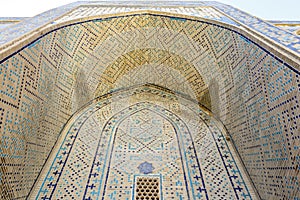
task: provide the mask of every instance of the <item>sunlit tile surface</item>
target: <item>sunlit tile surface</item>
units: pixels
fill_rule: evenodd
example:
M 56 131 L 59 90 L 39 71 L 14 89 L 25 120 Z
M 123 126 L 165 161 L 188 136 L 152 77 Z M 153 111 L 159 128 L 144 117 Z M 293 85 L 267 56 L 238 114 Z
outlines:
M 175 188 L 185 184 L 192 190 L 183 189 L 179 195 L 200 195 L 204 198 L 210 195 L 219 193 L 213 188 L 220 183 L 205 183 L 211 180 L 227 181 L 241 171 L 241 167 L 226 171 L 223 178 L 209 178 L 207 170 L 217 171 L 220 166 L 231 166 L 223 155 L 218 142 L 226 142 L 210 131 L 212 138 L 193 144 L 193 148 L 203 149 L 197 156 L 203 177 L 197 173 L 197 178 L 201 180 L 197 188 L 194 183 L 186 148 L 192 145 L 184 142 L 186 138 L 174 139 L 182 133 L 174 124 L 185 123 L 191 138 L 196 142 L 198 124 L 206 134 L 208 127 L 214 131 L 212 121 L 207 115 L 202 121 L 181 106 L 182 102 L 161 98 L 155 95 L 127 95 L 132 97 L 130 101 L 121 101 L 118 95 L 110 94 L 129 87 L 151 83 L 168 89 L 187 98 L 200 103 L 211 111 L 214 117 L 220 119 L 226 128 L 259 194 L 262 199 L 294 199 L 300 196 L 300 159 L 299 155 L 300 143 L 300 108 L 299 37 L 229 6 L 213 2 L 171 2 L 162 2 L 145 2 L 141 5 L 134 1 L 132 6 L 126 6 L 126 2 L 117 2 L 108 5 L 107 2 L 80 2 L 61 7 L 25 20 L 0 32 L 0 99 L 0 199 L 26 199 L 51 153 L 47 166 L 51 166 L 53 160 L 59 159 L 60 165 L 54 162 L 53 168 L 49 168 L 39 180 L 40 191 L 35 191 L 35 195 L 42 197 L 76 194 L 75 189 L 64 187 L 61 180 L 74 179 L 73 184 L 83 185 L 78 194 L 86 195 L 113 190 L 108 185 L 103 188 L 107 181 L 117 185 L 111 177 L 113 168 L 107 166 L 119 165 L 114 160 L 124 160 L 124 146 L 119 136 L 131 133 L 139 134 L 145 130 L 133 123 L 140 118 L 159 119 L 149 125 L 149 131 L 137 138 L 125 141 L 131 144 L 130 148 L 142 148 L 146 151 L 154 150 L 173 137 L 172 144 L 178 143 L 178 150 L 170 153 L 174 159 L 180 155 L 185 165 L 179 163 L 178 173 L 186 174 L 186 178 L 178 176 L 180 182 L 167 188 Z M 160 187 L 167 184 L 164 172 L 159 175 L 158 158 L 143 155 L 145 159 L 127 166 L 120 164 L 124 170 L 131 169 L 135 174 L 125 181 L 131 181 L 131 187 L 135 188 L 138 177 L 150 178 L 154 177 L 159 179 Z M 118 130 L 107 129 L 114 138 L 102 148 L 98 145 L 104 121 L 114 123 L 109 117 L 117 117 L 138 103 L 150 106 L 148 109 L 122 118 L 119 124 L 113 124 Z M 93 120 L 94 126 L 88 125 L 93 122 L 79 117 L 69 121 L 74 113 L 80 113 L 87 103 L 94 101 L 93 105 L 105 101 L 93 99 L 106 94 L 107 106 L 96 112 L 99 120 Z M 101 178 L 101 187 L 92 174 L 98 173 L 94 161 L 95 156 L 102 153 L 102 149 L 107 149 L 106 167 L 102 174 L 108 174 L 107 179 Z M 85 134 L 85 151 L 78 141 L 73 143 L 75 135 L 64 140 L 60 136 L 62 130 L 67 130 L 66 124 L 74 126 L 73 122 L 80 119 L 84 126 L 79 130 L 71 130 L 63 134 Z M 220 191 L 220 197 L 245 194 L 248 199 L 245 187 L 241 190 L 239 185 L 231 182 Z M 69 155 L 68 148 L 85 153 L 73 158 L 74 164 L 62 159 Z M 163 107 L 179 120 L 168 118 L 162 110 L 155 112 L 154 105 Z M 203 163 L 202 155 L 211 148 L 211 156 Z M 166 137 L 148 144 L 149 137 L 158 138 L 160 133 Z M 162 199 L 167 193 L 163 187 L 158 192 Z M 55 151 L 59 153 L 60 143 L 65 151 L 56 157 Z M 81 176 L 83 182 L 76 181 L 75 176 Z M 220 164 L 206 167 L 212 161 Z M 86 163 L 78 166 L 76 160 Z M 230 194 L 226 190 L 227 186 L 232 188 Z M 188 120 L 193 118 L 198 119 L 196 123 Z M 167 155 L 157 150 L 157 155 Z M 133 188 L 130 195 L 137 195 Z M 139 146 L 132 146 L 135 140 Z M 59 171 L 63 165 L 63 174 Z M 191 129 L 188 124 L 195 124 Z M 170 166 L 169 170 L 177 171 Z M 51 172 L 57 175 L 51 177 Z M 197 111 L 198 107 L 192 108 Z

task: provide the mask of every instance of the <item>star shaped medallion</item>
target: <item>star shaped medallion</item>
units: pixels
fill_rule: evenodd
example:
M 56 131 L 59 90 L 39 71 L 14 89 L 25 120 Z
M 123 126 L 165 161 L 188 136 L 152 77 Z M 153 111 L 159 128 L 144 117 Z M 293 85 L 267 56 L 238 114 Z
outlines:
M 149 163 L 146 161 L 142 163 L 138 166 L 138 168 L 140 172 L 140 173 L 147 174 L 152 173 L 152 172 L 154 168 L 152 165 L 152 163 Z

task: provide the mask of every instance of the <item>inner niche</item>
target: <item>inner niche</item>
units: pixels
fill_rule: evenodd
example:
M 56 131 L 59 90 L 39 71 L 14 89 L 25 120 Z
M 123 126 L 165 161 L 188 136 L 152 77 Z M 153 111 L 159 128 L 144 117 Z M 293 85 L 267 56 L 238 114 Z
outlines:
M 252 188 L 239 160 L 235 159 L 236 155 L 233 145 L 227 142 L 218 121 L 212 117 L 208 111 L 193 100 L 156 85 L 147 84 L 116 91 L 111 93 L 107 96 L 102 96 L 92 101 L 72 117 L 66 126 L 59 141 L 60 146 L 55 147 L 44 168 L 44 176 L 40 177 L 32 194 L 32 198 L 64 198 L 68 195 L 76 199 L 95 199 L 100 198 L 109 199 L 113 198 L 120 199 L 139 199 L 141 190 L 135 190 L 142 182 L 138 184 L 139 179 L 156 180 L 159 188 L 152 192 L 147 185 L 146 196 L 156 195 L 160 199 L 171 199 L 175 196 L 180 199 L 215 198 L 233 199 L 237 196 L 241 198 L 246 195 L 247 199 L 251 199 Z M 65 188 L 81 188 L 82 192 L 66 194 Z M 234 189 L 238 186 L 239 190 Z

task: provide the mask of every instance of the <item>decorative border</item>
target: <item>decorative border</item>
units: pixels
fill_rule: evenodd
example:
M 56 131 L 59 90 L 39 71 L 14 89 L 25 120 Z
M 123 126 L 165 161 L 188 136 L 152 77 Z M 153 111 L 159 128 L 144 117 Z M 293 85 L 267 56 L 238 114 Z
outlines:
M 248 27 L 262 34 L 266 37 L 294 52 L 299 55 L 300 51 L 300 37 L 289 32 L 279 28 L 267 22 L 252 16 L 240 10 L 228 5 L 216 2 L 211 1 L 199 2 L 159 2 L 155 2 L 155 7 L 163 7 L 170 6 L 177 7 L 181 6 L 188 7 L 211 6 L 220 12 L 232 17 L 235 21 L 240 22 L 244 26 Z M 133 2 L 129 1 L 119 2 L 100 2 L 81 1 L 73 3 L 67 5 L 56 8 L 43 13 L 19 23 L 1 32 L 0 36 L 0 45 L 4 45 L 25 35 L 30 33 L 32 31 L 38 29 L 42 27 L 50 24 L 57 19 L 64 16 L 68 13 L 72 12 L 77 8 L 81 6 L 108 6 L 123 7 L 128 5 L 132 6 L 145 7 L 154 7 L 152 2 Z M 224 22 L 229 23 L 225 20 Z

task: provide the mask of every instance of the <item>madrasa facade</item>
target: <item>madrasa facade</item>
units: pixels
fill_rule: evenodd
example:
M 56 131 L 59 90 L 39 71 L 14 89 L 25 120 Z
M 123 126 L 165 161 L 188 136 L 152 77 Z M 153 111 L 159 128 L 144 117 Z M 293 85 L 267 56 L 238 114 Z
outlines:
M 231 6 L 216 2 L 127 1 L 82 1 L 56 8 L 31 18 L 0 18 L 0 199 L 8 200 L 15 199 L 85 199 L 125 200 L 200 199 L 231 199 L 300 200 L 300 51 L 299 22 L 264 21 Z

